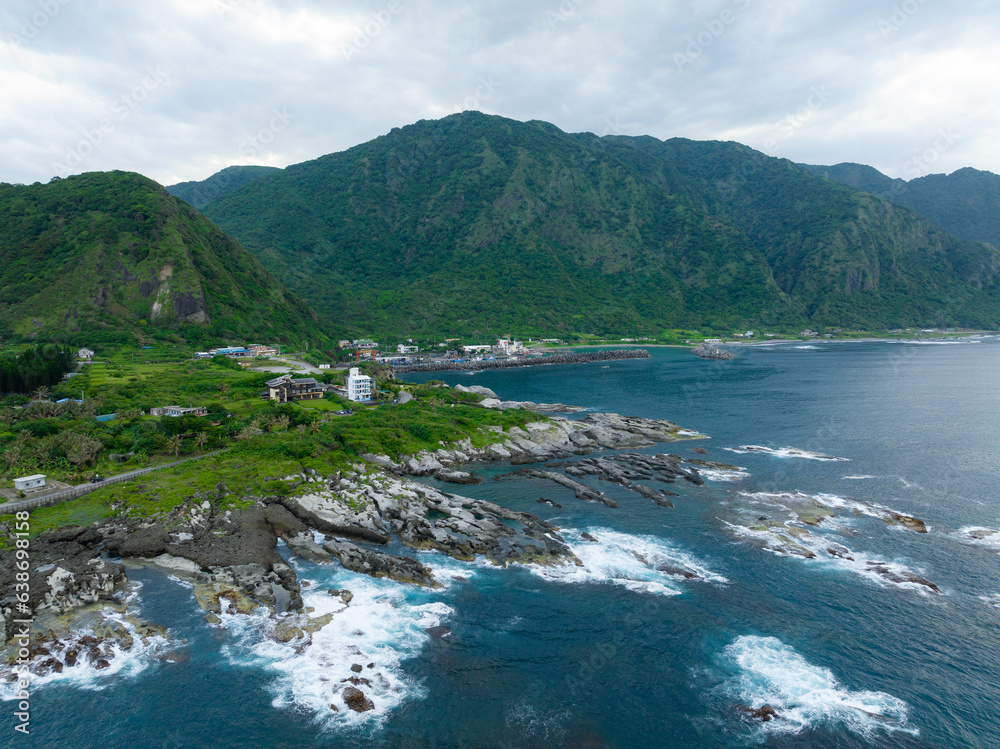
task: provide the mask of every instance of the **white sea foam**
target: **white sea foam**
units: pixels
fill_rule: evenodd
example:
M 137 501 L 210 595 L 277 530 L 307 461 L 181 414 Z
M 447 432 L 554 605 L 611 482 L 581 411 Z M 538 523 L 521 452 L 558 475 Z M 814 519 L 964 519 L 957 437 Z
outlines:
M 819 346 L 807 345 L 802 345 L 800 346 L 795 346 L 792 348 L 799 350 L 819 350 Z
M 870 475 L 851 475 L 842 477 L 842 480 L 867 480 L 880 478 L 878 476 Z
M 813 565 L 851 572 L 881 587 L 894 587 L 915 592 L 925 596 L 936 595 L 935 589 L 913 578 L 924 579 L 922 575 L 900 562 L 889 561 L 850 549 L 818 533 L 792 534 L 782 525 L 770 527 L 766 530 L 758 530 L 723 521 L 736 536 L 746 539 L 765 550 L 779 556 L 795 558 Z M 811 559 L 791 548 L 788 540 L 813 554 Z M 779 536 L 785 536 L 787 540 L 782 540 Z M 835 550 L 838 554 L 832 554 L 830 550 Z
M 979 599 L 991 606 L 1000 609 L 1000 593 L 989 596 L 979 596 Z
M 735 470 L 715 469 L 696 466 L 698 472 L 705 480 L 717 482 L 737 482 L 742 480 L 751 476 L 751 474 L 743 469 Z
M 693 430 L 681 429 L 676 432 L 677 436 L 691 437 L 695 437 L 708 438 L 707 436 Z
M 740 496 L 747 498 L 758 504 L 775 504 L 794 513 L 795 505 L 805 502 L 813 502 L 832 510 L 848 511 L 854 514 L 886 520 L 890 513 L 905 518 L 916 519 L 911 516 L 876 503 L 871 503 L 852 500 L 831 493 L 820 493 L 812 495 L 799 492 L 779 492 L 775 493 L 761 492 L 756 493 L 740 492 Z
M 102 646 L 109 664 L 107 668 L 97 669 L 89 663 L 86 651 L 79 651 L 76 665 L 63 667 L 60 673 L 52 672 L 44 676 L 32 674 L 30 681 L 32 690 L 54 684 L 66 685 L 93 691 L 100 691 L 109 687 L 120 687 L 124 679 L 134 678 L 147 669 L 156 658 L 169 650 L 170 644 L 167 639 L 157 635 L 147 636 L 148 644 L 144 644 L 133 623 L 127 620 L 123 614 L 110 607 L 101 612 L 106 620 L 117 623 L 131 635 L 134 645 L 127 651 L 118 644 L 109 642 L 107 646 Z M 17 682 L 7 682 L 6 677 L 11 671 L 6 667 L 0 669 L 0 700 L 15 700 L 18 689 Z M 47 645 L 52 655 L 36 658 L 41 661 L 54 656 L 64 663 L 66 650 L 72 649 L 79 637 L 92 633 L 80 630 L 67 644 L 66 648 Z
M 723 694 L 744 706 L 756 709 L 766 704 L 774 708 L 779 718 L 760 724 L 758 730 L 766 734 L 796 734 L 820 726 L 841 726 L 867 739 L 871 739 L 881 732 L 903 732 L 916 736 L 919 730 L 909 726 L 909 706 L 902 700 L 885 692 L 853 691 L 841 684 L 829 669 L 811 664 L 791 647 L 774 637 L 741 636 L 724 649 L 723 659 L 728 667 L 735 667 L 738 671 L 723 686 Z
M 843 462 L 849 461 L 851 459 L 832 456 L 806 450 L 791 447 L 779 448 L 772 448 L 754 445 L 744 445 L 737 448 L 722 448 L 728 451 L 740 454 L 744 454 L 759 453 L 771 455 L 779 458 L 796 458 L 822 461 Z
M 315 609 L 310 615 L 314 619 L 330 614 L 332 620 L 313 634 L 308 646 L 299 641 L 280 643 L 267 636 L 272 624 L 264 612 L 251 616 L 222 614 L 223 623 L 235 637 L 223 650 L 233 665 L 260 667 L 275 677 L 270 689 L 275 708 L 294 707 L 307 709 L 315 715 L 318 722 L 330 728 L 379 722 L 406 700 L 424 696 L 423 686 L 405 672 L 402 662 L 417 655 L 432 638 L 426 630 L 440 625 L 453 611 L 446 603 L 432 600 L 426 590 L 384 579 L 378 580 L 333 566 L 299 574 L 313 583 L 303 591 L 303 606 Z M 348 708 L 341 693 L 348 686 L 357 686 L 374 704 L 374 710 L 358 713 Z M 354 597 L 348 605 L 326 591 L 330 588 L 350 590 Z M 350 678 L 365 679 L 368 683 L 352 684 Z M 360 673 L 351 670 L 354 663 L 363 667 Z
M 989 528 L 974 526 L 962 527 L 959 532 L 962 536 L 963 541 L 970 544 L 988 549 L 992 551 L 1000 551 L 1000 530 Z
M 552 581 L 567 583 L 600 583 L 620 585 L 634 591 L 663 595 L 677 595 L 683 592 L 677 580 L 696 579 L 721 584 L 728 582 L 726 578 L 713 572 L 695 557 L 672 546 L 662 539 L 651 536 L 639 536 L 622 533 L 603 528 L 589 529 L 599 543 L 583 540 L 580 531 L 566 530 L 562 535 L 573 552 L 583 563 L 582 568 L 574 564 L 552 565 L 532 565 L 528 568 L 535 574 Z

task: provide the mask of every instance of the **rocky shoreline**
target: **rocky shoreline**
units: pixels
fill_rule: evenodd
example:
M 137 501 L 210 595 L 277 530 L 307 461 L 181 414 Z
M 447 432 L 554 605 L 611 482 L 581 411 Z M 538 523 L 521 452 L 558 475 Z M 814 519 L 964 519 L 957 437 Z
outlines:
M 604 351 L 546 355 L 539 357 L 520 358 L 515 360 L 494 360 L 451 362 L 436 362 L 425 364 L 394 366 L 393 371 L 398 374 L 405 373 L 448 371 L 474 371 L 495 370 L 520 367 L 562 364 L 572 364 L 650 358 L 649 352 L 644 349 L 618 349 Z
M 363 574 L 433 588 L 441 585 L 422 561 L 383 550 L 393 539 L 414 550 L 436 550 L 460 560 L 484 559 L 495 564 L 581 565 L 556 527 L 531 514 L 514 511 L 491 502 L 451 494 L 414 479 L 426 476 L 453 483 L 476 483 L 476 477 L 464 468 L 470 464 L 504 462 L 522 466 L 612 449 L 633 448 L 702 437 L 670 422 L 596 413 L 572 422 L 560 416 L 505 430 L 492 426 L 489 443 L 476 447 L 468 440 L 396 461 L 386 455 L 364 455 L 349 468 L 324 476 L 310 469 L 282 478 L 288 492 L 280 496 L 243 497 L 252 504 L 243 510 L 220 509 L 215 501 L 227 492 L 220 484 L 214 493 L 198 493 L 162 518 L 112 517 L 85 528 L 70 526 L 45 533 L 32 540 L 28 607 L 34 614 L 31 671 L 40 677 L 60 672 L 83 659 L 94 668 L 106 668 L 116 655 L 131 649 L 137 637 L 168 642 L 164 628 L 137 620 L 126 625 L 130 566 L 154 566 L 190 584 L 209 624 L 219 625 L 222 616 L 267 611 L 272 622 L 271 637 L 299 648 L 307 647 L 313 634 L 330 621 L 304 606 L 299 579 L 277 548 L 282 541 L 293 556 L 326 564 L 336 559 L 344 568 Z M 590 459 L 579 466 L 623 485 L 655 472 L 668 481 L 680 477 L 696 482 L 696 470 L 680 467 L 677 456 L 641 456 Z M 15 640 L 15 556 L 10 551 L 0 554 L 0 628 L 7 646 L 0 661 L 0 678 L 11 679 L 18 648 Z M 363 709 L 370 701 L 362 694 L 340 694 L 347 709 Z M 351 591 L 335 591 L 347 608 Z M 670 492 L 649 496 L 662 504 Z

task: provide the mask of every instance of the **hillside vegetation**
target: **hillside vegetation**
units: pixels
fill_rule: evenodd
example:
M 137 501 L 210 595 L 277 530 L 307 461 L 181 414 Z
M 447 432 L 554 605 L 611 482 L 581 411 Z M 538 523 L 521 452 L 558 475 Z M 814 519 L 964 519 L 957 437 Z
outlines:
M 31 186 L 0 185 L 0 339 L 69 340 L 88 345 L 160 338 L 207 344 L 224 340 L 317 341 L 323 338 L 323 328 L 306 304 L 292 295 L 248 252 L 194 209 L 176 199 L 151 180 L 130 172 L 91 173 Z
M 960 169 L 949 175 L 933 174 L 906 181 L 888 177 L 872 167 L 849 163 L 832 166 L 803 166 L 813 173 L 868 192 L 914 210 L 956 237 L 988 243 L 1000 249 L 1000 175 L 969 168 Z
M 957 240 L 912 211 L 811 174 L 788 161 L 770 158 L 738 144 L 568 134 L 544 122 L 525 123 L 468 112 L 435 121 L 421 121 L 356 147 L 257 178 L 205 206 L 206 214 L 239 240 L 294 291 L 348 332 L 478 335 L 514 331 L 524 334 L 570 331 L 654 335 L 673 328 L 790 328 L 801 325 L 880 329 L 918 325 L 1000 327 L 1000 252 L 980 244 Z

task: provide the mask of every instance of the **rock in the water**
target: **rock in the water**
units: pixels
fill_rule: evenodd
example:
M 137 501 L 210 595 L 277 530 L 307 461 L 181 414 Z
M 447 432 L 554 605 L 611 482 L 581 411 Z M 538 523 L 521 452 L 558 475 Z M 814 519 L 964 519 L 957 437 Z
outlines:
M 363 692 L 355 687 L 346 687 L 343 692 L 343 697 L 345 702 L 349 708 L 357 712 L 365 712 L 374 709 L 374 705 L 372 701 L 366 697 Z
M 439 639 L 447 636 L 451 634 L 450 628 L 443 626 L 437 626 L 426 629 L 426 631 L 432 638 Z
M 357 673 L 361 673 L 364 667 L 360 664 L 352 664 L 351 669 L 353 672 Z
M 367 549 L 346 541 L 330 540 L 323 544 L 324 549 L 338 559 L 346 569 L 376 577 L 388 577 L 397 581 L 433 587 L 440 586 L 425 566 L 413 559 L 391 555 L 386 553 Z
M 581 539 L 594 543 L 599 543 L 598 539 L 586 532 L 581 532 Z
M 763 722 L 767 722 L 773 719 L 779 719 L 780 717 L 776 710 L 770 704 L 765 704 L 758 708 L 744 708 L 745 711 L 753 717 Z
M 468 472 L 441 468 L 433 474 L 436 479 L 446 482 L 469 485 L 473 485 L 483 483 L 480 477 Z
M 731 352 L 714 345 L 702 343 L 692 351 L 698 356 L 703 359 L 722 360 L 731 360 L 736 356 Z

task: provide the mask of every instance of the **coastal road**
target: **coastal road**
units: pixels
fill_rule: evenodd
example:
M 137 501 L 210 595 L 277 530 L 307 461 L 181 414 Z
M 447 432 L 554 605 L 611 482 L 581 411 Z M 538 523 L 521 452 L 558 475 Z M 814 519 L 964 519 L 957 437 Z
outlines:
M 0 514 L 8 514 L 17 511 L 58 504 L 68 500 L 78 498 L 110 484 L 123 482 L 154 471 L 176 466 L 188 462 L 219 454 L 227 450 L 223 449 L 158 466 L 140 469 L 109 477 L 102 482 L 81 484 L 73 488 L 38 497 L 0 504 Z
M 402 389 L 399 394 L 399 404 L 403 404 L 413 400 L 413 396 L 408 392 Z
M 324 373 L 316 367 L 305 362 L 286 358 L 286 361 L 291 364 L 298 366 L 313 374 L 320 375 Z

